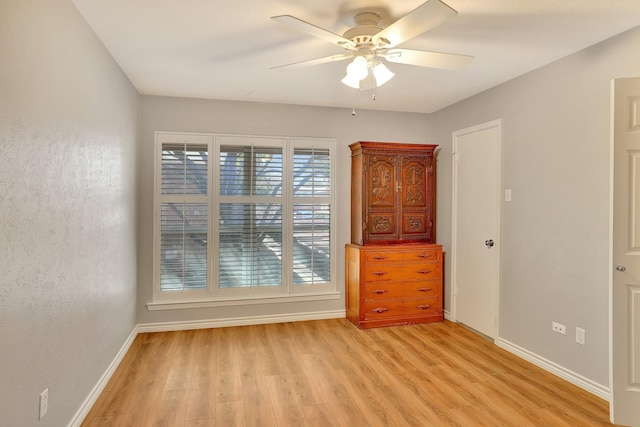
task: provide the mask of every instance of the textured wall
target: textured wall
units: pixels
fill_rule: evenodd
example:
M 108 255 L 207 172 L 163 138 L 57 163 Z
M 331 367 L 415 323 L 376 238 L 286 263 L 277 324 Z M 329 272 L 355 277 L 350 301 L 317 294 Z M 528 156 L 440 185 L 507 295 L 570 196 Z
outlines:
M 503 187 L 513 189 L 513 202 L 503 204 L 502 225 L 502 251 L 499 336 L 603 386 L 608 387 L 609 265 L 609 177 L 610 81 L 617 77 L 640 76 L 640 27 L 628 32 L 589 48 L 436 113 L 433 117 L 433 141 L 445 144 L 440 160 L 438 222 L 440 240 L 448 251 L 451 243 L 451 135 L 454 131 L 499 118 L 503 118 Z M 575 326 L 587 329 L 586 346 L 575 344 Z M 567 325 L 567 335 L 563 336 L 550 331 L 552 320 Z
M 336 261 L 338 290 L 344 291 L 344 244 L 350 241 L 350 152 L 348 145 L 359 140 L 428 143 L 430 116 L 423 114 L 396 113 L 359 110 L 355 117 L 346 109 L 236 102 L 215 101 L 179 98 L 143 96 L 141 106 L 140 141 L 140 200 L 138 322 L 143 323 L 224 319 L 238 317 L 276 315 L 337 310 L 344 310 L 345 299 L 313 302 L 289 303 L 160 311 L 147 312 L 145 304 L 152 300 L 153 283 L 153 188 L 154 131 L 218 132 L 222 133 L 318 137 L 337 138 L 338 148 L 337 171 L 337 248 Z
M 64 426 L 70 422 L 135 326 L 136 250 L 135 242 L 137 135 L 138 94 L 91 31 L 69 0 L 22 0 L 0 2 L 0 56 L 2 63 L 0 74 L 0 426 Z M 38 396 L 45 388 L 49 388 L 49 412 L 42 421 L 38 421 Z

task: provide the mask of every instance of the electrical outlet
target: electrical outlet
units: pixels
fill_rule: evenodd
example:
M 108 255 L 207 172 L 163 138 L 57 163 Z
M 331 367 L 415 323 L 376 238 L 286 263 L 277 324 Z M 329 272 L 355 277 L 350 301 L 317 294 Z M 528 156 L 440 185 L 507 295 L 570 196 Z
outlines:
M 47 388 L 40 394 L 39 407 L 39 418 L 40 420 L 44 417 L 48 410 L 48 388 Z
M 552 322 L 552 329 L 553 331 L 561 334 L 566 335 L 566 326 L 562 324 L 560 324 L 556 322 Z
M 586 337 L 586 330 L 578 327 L 576 327 L 576 343 L 583 345 L 585 345 Z

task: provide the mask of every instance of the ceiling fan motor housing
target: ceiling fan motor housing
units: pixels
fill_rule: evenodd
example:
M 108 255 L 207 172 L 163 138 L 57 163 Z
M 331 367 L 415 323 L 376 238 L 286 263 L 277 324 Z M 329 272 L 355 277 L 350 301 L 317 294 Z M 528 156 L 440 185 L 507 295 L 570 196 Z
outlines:
M 353 20 L 356 26 L 346 31 L 343 35 L 344 38 L 352 41 L 358 45 L 373 45 L 373 36 L 383 30 L 378 26 L 381 18 L 377 13 L 371 12 L 363 12 L 355 15 Z

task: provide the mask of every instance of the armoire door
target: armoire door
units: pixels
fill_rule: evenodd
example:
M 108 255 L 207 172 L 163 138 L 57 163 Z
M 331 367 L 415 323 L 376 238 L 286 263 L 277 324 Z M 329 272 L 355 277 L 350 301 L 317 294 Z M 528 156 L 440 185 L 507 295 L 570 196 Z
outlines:
M 366 156 L 365 174 L 367 178 L 366 195 L 367 216 L 366 221 L 366 239 L 370 241 L 380 240 L 382 241 L 398 239 L 398 223 L 397 214 L 398 210 L 397 181 L 397 156 L 371 154 Z
M 431 237 L 433 221 L 431 217 L 430 200 L 430 191 L 434 191 L 434 185 L 429 185 L 433 172 L 432 157 L 411 155 L 405 155 L 400 157 L 400 203 L 399 220 L 401 228 L 401 240 L 420 240 L 429 243 L 434 243 Z

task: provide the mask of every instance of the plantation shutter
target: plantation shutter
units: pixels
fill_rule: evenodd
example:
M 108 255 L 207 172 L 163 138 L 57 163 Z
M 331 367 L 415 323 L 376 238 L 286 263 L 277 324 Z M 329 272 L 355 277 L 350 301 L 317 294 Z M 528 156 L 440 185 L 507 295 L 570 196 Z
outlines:
M 294 148 L 293 167 L 293 285 L 310 285 L 329 282 L 331 278 L 330 264 L 331 184 L 331 153 L 329 149 L 306 148 Z
M 218 247 L 219 267 L 219 288 L 273 287 L 282 285 L 282 204 L 283 168 L 282 141 L 277 147 L 248 144 L 224 144 L 220 146 L 219 163 L 219 243 Z
M 162 147 L 160 193 L 161 200 L 160 215 L 160 254 L 161 258 L 160 291 L 183 291 L 207 288 L 207 263 L 208 209 L 207 199 L 208 189 L 208 146 L 203 144 L 188 144 L 164 143 Z

